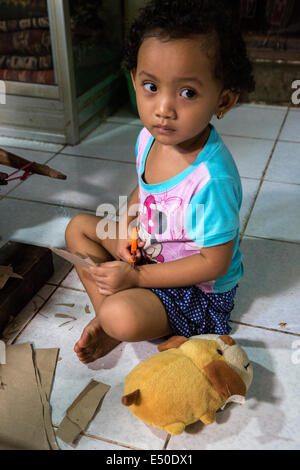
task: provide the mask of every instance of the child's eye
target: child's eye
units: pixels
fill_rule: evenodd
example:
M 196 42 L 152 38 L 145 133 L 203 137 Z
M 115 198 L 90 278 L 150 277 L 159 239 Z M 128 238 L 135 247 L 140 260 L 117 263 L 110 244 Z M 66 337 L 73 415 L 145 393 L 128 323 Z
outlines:
M 193 98 L 196 94 L 193 90 L 189 89 L 186 89 L 181 92 L 181 95 L 186 98 Z
M 154 83 L 147 82 L 149 83 L 144 83 L 144 87 L 147 91 L 152 92 L 152 93 L 157 91 L 157 89 L 156 85 L 152 84 Z

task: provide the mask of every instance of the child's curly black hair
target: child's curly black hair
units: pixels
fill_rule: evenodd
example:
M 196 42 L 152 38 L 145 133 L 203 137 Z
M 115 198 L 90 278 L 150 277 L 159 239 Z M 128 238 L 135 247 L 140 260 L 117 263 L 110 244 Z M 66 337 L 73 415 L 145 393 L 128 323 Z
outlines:
M 131 26 L 125 42 L 124 59 L 124 65 L 128 71 L 136 68 L 139 48 L 146 37 L 158 37 L 164 39 L 172 39 L 185 38 L 196 34 L 207 35 L 212 38 L 216 53 L 215 75 L 223 84 L 224 88 L 239 92 L 245 91 L 252 92 L 256 86 L 252 73 L 252 67 L 247 55 L 246 46 L 235 17 L 226 8 L 226 1 L 222 0 L 151 0 L 140 12 L 138 17 Z

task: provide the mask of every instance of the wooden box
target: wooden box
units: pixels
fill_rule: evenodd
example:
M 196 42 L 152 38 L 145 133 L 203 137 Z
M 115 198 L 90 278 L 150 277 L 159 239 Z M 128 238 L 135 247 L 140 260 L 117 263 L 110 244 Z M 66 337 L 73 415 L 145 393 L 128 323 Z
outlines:
M 5 266 L 11 265 L 15 273 L 24 277 L 22 279 L 14 278 L 9 278 L 5 285 L 0 291 L 0 334 L 8 322 L 11 316 L 15 317 L 18 313 L 30 300 L 53 274 L 54 270 L 51 249 L 12 241 L 8 241 L 0 250 L 0 265 Z

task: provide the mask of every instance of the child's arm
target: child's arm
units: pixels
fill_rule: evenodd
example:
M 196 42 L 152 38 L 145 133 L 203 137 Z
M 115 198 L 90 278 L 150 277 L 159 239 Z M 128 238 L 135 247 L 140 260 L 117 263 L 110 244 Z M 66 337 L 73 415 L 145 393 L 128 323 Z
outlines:
M 217 279 L 225 275 L 229 268 L 231 263 L 234 245 L 234 239 L 224 244 L 207 248 L 201 248 L 201 253 L 196 255 L 192 255 L 178 260 L 164 263 L 137 266 L 138 273 L 137 278 L 138 287 L 145 288 L 161 288 L 184 287 L 202 283 Z
M 234 243 L 234 239 L 224 244 L 208 248 L 201 248 L 201 254 L 188 256 L 179 260 L 156 264 L 150 264 L 139 266 L 134 269 L 127 263 L 116 261 L 109 261 L 96 267 L 93 266 L 89 268 L 91 274 L 97 282 L 98 287 L 105 290 L 106 295 L 114 294 L 122 290 L 129 289 L 136 287 L 156 287 L 160 288 L 185 287 L 214 280 L 225 275 L 228 270 L 231 262 Z

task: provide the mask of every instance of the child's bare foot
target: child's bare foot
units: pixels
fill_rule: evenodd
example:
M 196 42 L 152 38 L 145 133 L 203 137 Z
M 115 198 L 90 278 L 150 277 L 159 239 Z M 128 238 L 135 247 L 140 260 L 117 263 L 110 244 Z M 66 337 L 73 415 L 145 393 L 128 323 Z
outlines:
M 92 362 L 101 357 L 107 354 L 118 345 L 120 341 L 110 337 L 102 329 L 99 321 L 96 317 L 87 325 L 83 331 L 79 341 L 75 344 L 74 349 L 78 357 L 81 362 L 86 363 Z

